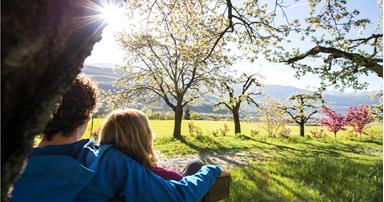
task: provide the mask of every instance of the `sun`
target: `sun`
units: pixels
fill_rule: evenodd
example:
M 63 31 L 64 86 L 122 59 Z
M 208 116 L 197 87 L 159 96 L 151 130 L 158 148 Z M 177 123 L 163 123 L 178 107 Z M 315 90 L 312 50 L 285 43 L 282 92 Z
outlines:
M 124 27 L 124 20 L 125 18 L 124 13 L 123 6 L 120 2 L 120 4 L 115 1 L 103 1 L 98 9 L 100 13 L 100 15 L 99 17 L 103 19 L 105 23 L 107 23 L 109 27 L 115 30 Z

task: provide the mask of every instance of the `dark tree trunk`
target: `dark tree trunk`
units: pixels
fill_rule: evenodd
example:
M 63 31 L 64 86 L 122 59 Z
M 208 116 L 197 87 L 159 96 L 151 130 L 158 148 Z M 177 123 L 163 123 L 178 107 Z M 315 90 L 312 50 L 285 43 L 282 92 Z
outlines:
M 239 115 L 239 111 L 238 110 L 234 110 L 232 111 L 233 115 L 233 118 L 235 130 L 235 134 L 237 133 L 241 133 L 241 128 Z
M 182 117 L 183 113 L 183 109 L 181 105 L 177 105 L 179 106 L 176 106 L 175 111 L 174 109 L 175 115 L 174 126 L 173 137 L 177 139 L 182 139 L 181 132 Z
M 94 44 L 101 39 L 102 24 L 100 20 L 85 25 L 79 21 L 87 16 L 96 15 L 94 11 L 73 1 L 63 0 L 20 1 L 16 0 L 4 0 L 1 9 L 2 36 L 1 64 L 2 70 L 1 82 L 3 96 L 1 97 L 2 109 L 2 137 L 1 173 L 2 201 L 6 201 L 8 190 L 19 175 L 27 154 L 31 149 L 35 135 L 41 132 L 50 118 L 51 113 L 59 101 L 62 94 L 80 71 L 83 62 L 90 53 Z
M 299 124 L 300 128 L 300 136 L 304 137 L 305 136 L 304 131 L 304 127 L 305 123 L 303 122 L 302 122 Z
M 334 136 L 336 139 L 336 133 L 338 132 L 334 131 Z

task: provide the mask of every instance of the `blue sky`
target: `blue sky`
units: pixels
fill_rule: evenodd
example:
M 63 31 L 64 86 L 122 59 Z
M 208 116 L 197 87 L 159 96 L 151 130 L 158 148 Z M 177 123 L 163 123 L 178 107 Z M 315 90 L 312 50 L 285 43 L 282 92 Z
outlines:
M 239 62 L 232 66 L 232 69 L 242 72 L 248 72 L 259 73 L 264 76 L 264 84 L 270 84 L 287 85 L 302 88 L 307 88 L 312 89 L 317 87 L 320 82 L 319 78 L 315 75 L 308 75 L 300 79 L 294 78 L 294 71 L 289 66 L 282 64 L 270 63 L 263 59 L 259 59 L 252 63 L 246 60 L 239 61 Z M 123 64 L 123 52 L 119 47 L 112 36 L 119 24 L 113 24 L 107 26 L 103 31 L 102 40 L 94 46 L 92 53 L 85 61 L 85 64 L 89 65 L 94 64 L 108 63 L 113 64 Z M 348 2 L 349 7 L 358 8 L 362 16 L 366 16 L 370 19 L 372 19 L 372 23 L 367 30 L 371 31 L 377 27 L 377 24 L 381 16 L 382 9 L 378 8 L 376 0 L 352 0 Z M 360 79 L 369 83 L 368 89 L 369 91 L 376 90 L 381 90 L 383 85 L 383 80 L 375 75 L 362 76 Z M 300 18 L 300 16 L 306 16 L 308 10 L 306 5 L 300 4 L 299 5 L 290 7 L 287 11 L 289 18 Z M 310 48 L 311 44 L 307 42 L 302 42 L 303 49 Z M 352 91 L 352 89 L 346 89 L 346 91 Z

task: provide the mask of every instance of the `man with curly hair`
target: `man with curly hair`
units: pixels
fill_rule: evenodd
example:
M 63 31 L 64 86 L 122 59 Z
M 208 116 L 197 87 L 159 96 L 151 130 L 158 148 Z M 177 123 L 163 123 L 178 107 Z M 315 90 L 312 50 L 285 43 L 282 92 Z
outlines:
M 221 173 L 220 168 L 212 165 L 204 166 L 194 175 L 186 177 L 179 181 L 168 181 L 163 179 L 145 168 L 124 153 L 110 145 L 98 145 L 91 139 L 81 139 L 84 133 L 91 114 L 95 108 L 98 92 L 92 81 L 83 75 L 79 75 L 62 98 L 62 102 L 52 119 L 47 125 L 43 132 L 43 138 L 36 148 L 34 148 L 28 157 L 28 163 L 23 173 L 14 186 L 11 201 L 108 201 L 112 199 L 117 199 L 127 201 L 199 201 L 209 190 Z

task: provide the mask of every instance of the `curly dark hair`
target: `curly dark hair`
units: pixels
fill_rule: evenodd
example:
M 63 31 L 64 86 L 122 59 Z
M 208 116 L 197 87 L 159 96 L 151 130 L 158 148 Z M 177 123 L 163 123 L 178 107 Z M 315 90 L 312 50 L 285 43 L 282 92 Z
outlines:
M 70 136 L 73 131 L 81 125 L 85 123 L 89 118 L 91 113 L 95 110 L 98 96 L 98 91 L 96 86 L 89 78 L 82 74 L 79 74 L 71 85 L 69 89 L 63 94 L 61 103 L 57 111 L 53 114 L 53 118 L 48 123 L 46 127 L 43 132 L 43 136 L 48 140 L 51 140 L 54 135 L 60 132 L 65 136 Z

